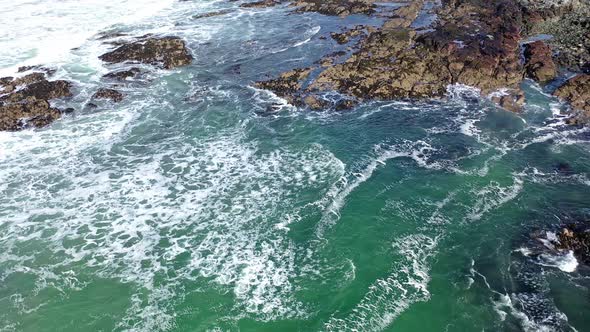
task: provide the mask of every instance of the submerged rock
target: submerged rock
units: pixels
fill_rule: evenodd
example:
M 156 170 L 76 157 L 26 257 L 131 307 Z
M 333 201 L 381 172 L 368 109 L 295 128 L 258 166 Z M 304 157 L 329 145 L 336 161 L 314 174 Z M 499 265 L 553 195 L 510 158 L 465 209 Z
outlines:
M 121 63 L 126 62 L 141 63 L 159 66 L 165 69 L 172 69 L 178 67 L 185 66 L 191 63 L 193 58 L 188 50 L 184 41 L 177 37 L 164 37 L 160 38 L 147 38 L 122 45 L 112 51 L 102 55 L 98 58 L 109 63 Z

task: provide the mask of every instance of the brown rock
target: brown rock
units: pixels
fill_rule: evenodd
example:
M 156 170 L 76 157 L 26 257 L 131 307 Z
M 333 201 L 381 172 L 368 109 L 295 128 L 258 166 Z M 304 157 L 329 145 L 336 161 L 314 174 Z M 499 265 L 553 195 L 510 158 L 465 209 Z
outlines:
M 111 63 L 134 62 L 155 65 L 166 69 L 170 69 L 187 65 L 191 63 L 193 58 L 186 47 L 185 42 L 181 39 L 177 37 L 164 37 L 162 38 L 148 38 L 123 45 L 112 51 L 104 54 L 98 58 L 104 61 Z
M 52 122 L 61 117 L 62 111 L 51 107 L 47 100 L 71 96 L 71 83 L 66 81 L 47 81 L 42 73 L 33 73 L 22 77 L 14 79 L 3 79 L 4 89 L 5 94 L 0 96 L 0 130 L 5 131 L 15 131 L 33 127 L 42 127 Z
M 571 122 L 572 124 L 587 123 L 590 118 L 590 74 L 581 74 L 570 79 L 563 85 L 554 92 L 554 95 L 565 101 L 570 103 L 575 114 L 575 118 Z
M 525 45 L 524 50 L 526 76 L 540 82 L 545 82 L 554 79 L 557 74 L 557 68 L 552 58 L 552 52 L 550 47 L 542 41 L 536 41 Z
M 279 96 L 286 99 L 291 103 L 296 102 L 296 96 L 302 87 L 302 81 L 306 79 L 311 72 L 311 68 L 306 68 L 302 69 L 297 69 L 281 74 L 278 78 L 266 81 L 258 82 L 255 84 L 258 88 L 271 90 L 272 91 Z
M 322 109 L 326 107 L 326 102 L 313 95 L 309 95 L 303 99 L 303 101 L 310 109 L 314 110 L 318 110 Z
M 123 94 L 117 90 L 105 88 L 100 88 L 93 96 L 92 98 L 97 99 L 106 99 L 110 100 L 114 102 L 119 102 L 123 100 L 124 98 Z
M 45 126 L 61 117 L 61 111 L 55 108 L 51 108 L 49 104 L 46 100 L 39 100 L 34 98 L 34 97 L 21 102 L 0 106 L 0 131 L 16 131 L 33 127 L 41 127 Z
M 525 96 L 523 91 L 519 89 L 514 89 L 506 92 L 492 94 L 490 99 L 504 109 L 516 113 L 521 112 L 523 107 L 525 103 Z

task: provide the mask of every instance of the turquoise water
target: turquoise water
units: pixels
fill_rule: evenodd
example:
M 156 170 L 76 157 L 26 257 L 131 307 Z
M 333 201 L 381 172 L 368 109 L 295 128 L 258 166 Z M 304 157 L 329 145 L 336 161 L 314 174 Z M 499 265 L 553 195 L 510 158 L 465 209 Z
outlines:
M 236 10 L 224 16 L 193 20 L 191 15 L 236 6 L 235 2 L 178 2 L 127 25 L 124 20 L 110 28 L 138 35 L 152 32 L 178 35 L 186 39 L 195 58 L 194 65 L 173 71 L 152 72 L 147 78 L 121 87 L 128 97 L 122 104 L 90 110 L 83 107 L 107 71 L 95 57 L 107 47 L 90 38 L 57 64 L 57 76 L 76 81 L 77 95 L 68 104 L 79 111 L 42 130 L 0 134 L 0 331 L 553 331 L 590 331 L 589 269 L 566 256 L 537 255 L 540 246 L 529 235 L 540 229 L 554 230 L 559 223 L 589 218 L 590 154 L 588 130 L 564 126 L 559 111 L 565 107 L 528 81 L 524 86 L 529 102 L 521 116 L 499 110 L 468 87 L 450 86 L 448 99 L 435 101 L 368 102 L 348 112 L 314 112 L 293 108 L 268 92 L 252 88 L 251 83 L 296 67 L 308 66 L 334 50 L 331 41 L 319 38 L 346 24 L 378 22 L 361 17 L 331 18 L 314 14 L 290 15 L 288 9 Z

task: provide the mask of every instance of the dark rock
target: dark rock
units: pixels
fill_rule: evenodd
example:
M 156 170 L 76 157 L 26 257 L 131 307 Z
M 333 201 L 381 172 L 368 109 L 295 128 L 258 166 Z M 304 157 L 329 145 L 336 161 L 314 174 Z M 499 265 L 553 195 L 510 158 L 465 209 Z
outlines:
M 136 78 L 140 75 L 141 71 L 138 67 L 134 67 L 127 70 L 117 71 L 108 73 L 103 76 L 103 78 L 112 79 L 122 81 L 126 80 L 130 78 Z
M 22 77 L 10 80 L 4 78 L 2 82 L 4 94 L 0 96 L 0 131 L 15 131 L 34 127 L 36 128 L 45 126 L 59 118 L 63 112 L 56 108 L 51 107 L 48 100 L 58 98 L 67 97 L 71 96 L 71 83 L 66 81 L 47 81 L 43 73 L 33 73 Z
M 358 102 L 353 100 L 348 99 L 344 99 L 337 102 L 334 107 L 336 111 L 342 111 L 351 109 L 357 106 L 358 104 Z
M 199 19 L 212 17 L 225 15 L 230 13 L 234 11 L 230 9 L 225 9 L 227 10 L 222 10 L 218 11 L 205 13 L 199 14 L 193 16 L 193 19 Z
M 571 250 L 574 252 L 574 256 L 584 264 L 590 264 L 590 230 L 585 225 L 571 225 L 562 229 L 557 235 L 559 241 L 556 245 L 556 249 L 567 250 Z
M 109 63 L 114 63 L 131 62 L 149 64 L 159 66 L 166 69 L 170 69 L 187 65 L 191 63 L 193 58 L 186 46 L 184 41 L 177 37 L 164 37 L 162 38 L 149 38 L 123 45 L 112 51 L 102 55 L 98 58 Z
M 117 90 L 105 88 L 100 88 L 93 96 L 94 99 L 106 99 L 110 100 L 114 102 L 119 102 L 123 100 L 124 98 L 123 94 Z
M 40 100 L 33 98 L 21 102 L 0 106 L 0 131 L 16 131 L 33 127 L 42 127 L 47 125 L 61 117 L 61 111 L 55 108 L 51 108 L 49 104 L 46 100 Z
M 260 1 L 251 2 L 245 3 L 240 5 L 240 7 L 245 8 L 262 8 L 271 7 L 281 3 L 281 1 L 277 0 L 262 0 Z

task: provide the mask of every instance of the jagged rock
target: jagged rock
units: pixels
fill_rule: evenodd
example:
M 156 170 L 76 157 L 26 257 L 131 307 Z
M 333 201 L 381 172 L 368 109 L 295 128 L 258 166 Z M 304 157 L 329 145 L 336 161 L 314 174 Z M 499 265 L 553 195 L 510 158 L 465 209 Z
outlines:
M 525 97 L 524 92 L 520 89 L 511 89 L 513 90 L 503 91 L 499 93 L 492 93 L 489 98 L 498 105 L 503 108 L 509 111 L 517 113 L 521 111 L 525 103 Z
M 281 1 L 275 0 L 260 0 L 262 1 L 258 1 L 241 4 L 240 7 L 245 8 L 262 8 L 271 7 L 281 3 Z
M 557 249 L 566 250 L 571 250 L 574 252 L 574 256 L 579 259 L 583 263 L 590 264 L 590 232 L 587 227 L 572 225 L 562 229 L 557 235 L 559 242 L 555 244 Z
M 583 123 L 587 123 L 590 118 L 590 74 L 581 74 L 570 79 L 563 85 L 554 92 L 554 95 L 570 103 L 575 114 L 575 116 L 571 121 L 572 124 Z
M 299 0 L 293 2 L 292 5 L 298 7 L 296 11 L 303 12 L 317 12 L 324 15 L 343 16 L 347 16 L 353 14 L 371 14 L 375 12 L 375 6 L 374 4 L 375 0 Z
M 304 98 L 303 101 L 310 109 L 314 110 L 318 110 L 322 109 L 326 107 L 326 102 L 313 95 L 309 95 Z
M 164 37 L 162 38 L 150 38 L 142 39 L 138 41 L 124 44 L 112 51 L 102 55 L 98 58 L 109 63 L 117 63 L 128 62 L 141 63 L 159 66 L 165 69 L 170 69 L 187 65 L 191 63 L 193 58 L 186 46 L 184 41 L 177 37 Z
M 225 9 L 227 10 L 222 10 L 211 12 L 204 13 L 195 15 L 191 18 L 195 19 L 199 19 L 212 17 L 225 15 L 230 13 L 234 11 L 230 9 Z
M 105 88 L 101 88 L 93 95 L 92 99 L 105 99 L 110 100 L 114 102 L 119 102 L 123 100 L 124 98 L 123 94 L 117 90 Z
M 134 67 L 127 70 L 117 71 L 108 73 L 103 76 L 103 78 L 112 79 L 122 81 L 126 80 L 130 78 L 136 78 L 141 72 L 140 68 Z
M 333 32 L 329 35 L 339 44 L 345 44 L 349 42 L 351 38 L 352 38 L 365 34 L 367 29 L 365 26 L 359 25 L 347 30 L 340 33 Z
M 0 93 L 5 93 L 0 96 L 0 131 L 15 131 L 33 127 L 43 127 L 61 117 L 62 111 L 56 108 L 51 107 L 48 100 L 58 98 L 67 97 L 71 96 L 71 83 L 66 81 L 47 81 L 45 77 L 42 73 L 33 73 L 22 77 L 13 79 L 2 79 L 2 83 L 3 89 Z
M 525 68 L 527 76 L 539 82 L 544 82 L 549 81 L 555 78 L 557 74 L 557 68 L 552 58 L 552 52 L 550 47 L 542 41 L 535 41 L 524 46 Z
M 39 65 L 35 65 L 31 66 L 22 66 L 18 68 L 17 72 L 20 73 L 33 70 L 37 70 L 43 72 L 49 76 L 53 75 L 56 71 L 57 70 L 49 68 Z
M 291 103 L 296 103 L 295 99 L 295 95 L 302 87 L 302 81 L 306 79 L 311 72 L 311 68 L 305 68 L 303 69 L 297 69 L 281 74 L 278 78 L 266 81 L 255 83 L 256 87 L 273 91 L 277 95 L 286 99 Z
M 11 102 L 17 102 L 30 97 L 34 97 L 37 99 L 48 100 L 58 98 L 71 96 L 71 88 L 72 86 L 70 82 L 62 80 L 51 81 L 43 80 L 26 85 L 25 87 L 11 94 L 0 97 L 0 100 Z
M 395 10 L 391 19 L 380 28 L 372 31 L 359 43 L 358 48 L 345 62 L 336 64 L 326 61 L 321 64 L 327 67 L 307 87 L 305 94 L 329 90 L 335 90 L 347 95 L 363 99 L 427 98 L 444 96 L 448 85 L 458 83 L 473 86 L 488 94 L 503 88 L 517 90 L 523 77 L 524 69 L 520 62 L 520 46 L 522 19 L 521 7 L 509 1 L 497 0 L 486 2 L 475 0 L 454 1 L 452 6 L 446 5 L 438 11 L 439 19 L 431 31 L 418 35 L 414 29 L 409 28 L 420 12 L 424 4 L 423 0 L 415 0 Z M 523 102 L 523 95 L 519 94 L 514 98 L 504 97 L 499 100 L 507 109 L 518 110 Z
M 12 103 L 0 106 L 0 131 L 16 131 L 32 127 L 43 127 L 60 118 L 62 113 L 59 109 L 52 108 L 46 100 L 39 100 L 34 97 L 17 103 Z

